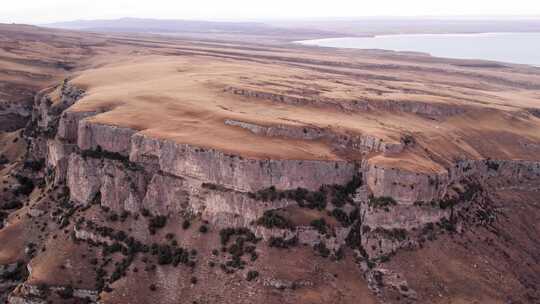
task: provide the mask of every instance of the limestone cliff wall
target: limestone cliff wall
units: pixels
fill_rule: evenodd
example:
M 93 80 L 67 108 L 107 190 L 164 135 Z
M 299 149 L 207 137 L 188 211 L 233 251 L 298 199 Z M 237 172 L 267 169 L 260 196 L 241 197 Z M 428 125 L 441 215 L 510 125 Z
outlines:
M 388 196 L 393 198 L 401 203 L 411 205 L 415 202 L 420 201 L 430 201 L 442 198 L 445 194 L 450 181 L 447 171 L 439 174 L 431 173 L 414 172 L 398 168 L 388 167 L 366 163 L 364 167 L 366 183 L 375 197 Z
M 134 162 L 152 162 L 157 163 L 162 171 L 175 176 L 183 176 L 197 179 L 209 183 L 218 184 L 239 191 L 256 191 L 273 186 L 279 189 L 291 189 L 300 187 L 316 191 L 322 184 L 343 184 L 350 180 L 357 172 L 357 167 L 354 163 L 341 161 L 287 160 L 259 159 L 250 159 L 239 156 L 228 154 L 212 149 L 202 148 L 149 137 L 141 134 L 135 134 L 132 138 L 130 160 Z
M 228 87 L 225 91 L 234 94 L 252 98 L 269 100 L 270 101 L 296 105 L 305 105 L 327 107 L 345 111 L 358 111 L 363 112 L 373 110 L 379 110 L 395 112 L 406 112 L 438 119 L 443 119 L 455 115 L 464 113 L 469 109 L 462 105 L 457 105 L 442 103 L 433 103 L 410 100 L 379 100 L 367 98 L 359 100 L 344 100 L 340 99 L 319 97 L 302 97 L 295 95 L 285 95 L 244 88 Z
M 80 120 L 77 129 L 77 141 L 78 145 L 81 150 L 95 150 L 98 146 L 107 151 L 117 153 L 124 155 L 129 155 L 131 144 L 131 138 L 137 131 L 129 128 L 125 128 L 94 123 L 91 123 L 85 120 Z
M 442 199 L 450 193 L 450 189 L 463 179 L 472 178 L 484 182 L 513 184 L 540 177 L 540 166 L 538 162 L 490 160 L 462 160 L 447 170 L 439 173 L 423 173 L 371 164 L 367 159 L 360 164 L 343 161 L 317 161 L 274 159 L 251 159 L 215 150 L 148 136 L 131 129 L 95 123 L 87 118 L 104 111 L 73 112 L 69 108 L 83 93 L 75 89 L 66 89 L 63 112 L 49 110 L 53 105 L 42 97 L 37 105 L 39 112 L 49 115 L 38 127 L 49 127 L 51 122 L 58 121 L 56 137 L 39 140 L 45 151 L 48 167 L 56 172 L 54 182 L 66 181 L 71 191 L 71 199 L 80 204 L 87 204 L 100 195 L 102 204 L 113 209 L 135 211 L 145 208 L 155 213 L 190 212 L 202 215 L 206 220 L 223 225 L 247 225 L 262 215 L 265 210 L 281 208 L 293 203 L 286 200 L 269 202 L 258 201 L 249 196 L 247 192 L 254 192 L 274 186 L 278 190 L 294 189 L 298 187 L 316 192 L 324 184 L 345 184 L 360 172 L 365 182 L 360 201 L 365 202 L 370 196 L 379 197 L 385 196 L 394 198 L 398 204 L 387 211 L 367 209 L 365 223 L 371 227 L 414 229 L 449 216 L 448 212 L 427 206 L 420 207 L 416 202 L 430 202 Z M 328 130 L 309 127 L 274 126 L 268 127 L 239 121 L 230 120 L 223 123 L 243 128 L 262 136 L 281 136 L 306 140 L 330 140 L 336 148 L 388 153 L 398 153 L 405 148 L 405 144 L 389 145 L 375 138 L 366 137 L 347 137 L 342 134 L 334 134 Z M 38 120 L 43 120 L 45 115 L 39 115 Z M 206 187 L 202 185 L 215 185 L 218 187 Z

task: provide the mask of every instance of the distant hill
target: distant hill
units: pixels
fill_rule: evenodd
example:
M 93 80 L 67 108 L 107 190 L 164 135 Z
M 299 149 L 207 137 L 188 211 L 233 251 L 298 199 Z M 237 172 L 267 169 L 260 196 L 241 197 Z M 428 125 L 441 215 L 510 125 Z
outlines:
M 469 19 L 465 18 L 452 17 L 440 18 L 407 18 L 403 17 L 397 18 L 368 17 L 364 18 L 353 18 L 347 19 L 343 18 L 331 19 L 297 20 L 286 20 L 267 23 L 273 26 L 285 28 L 301 28 L 315 30 L 322 30 L 343 33 L 349 36 L 392 34 L 422 34 L 427 33 L 431 34 L 446 33 L 473 33 L 496 32 L 540 32 L 540 18 L 527 17 L 519 18 L 498 18 L 494 17 L 488 18 Z
M 132 18 L 120 18 L 122 19 L 100 20 L 79 20 L 46 24 L 47 27 L 82 30 L 93 30 L 121 32 L 197 32 L 220 31 L 235 32 L 233 31 L 243 32 L 249 29 L 266 29 L 270 27 L 261 23 L 249 22 L 225 22 L 203 21 L 181 20 L 166 20 L 154 19 Z
M 42 26 L 54 28 L 100 32 L 131 33 L 155 33 L 197 37 L 234 39 L 241 37 L 260 38 L 265 37 L 273 40 L 287 41 L 337 37 L 366 36 L 386 34 L 455 33 L 504 32 L 540 32 L 540 19 L 531 17 L 511 19 L 483 18 L 475 19 L 455 18 L 371 18 L 334 19 L 292 20 L 249 22 L 204 21 L 188 20 L 131 18 L 125 18 L 105 20 L 80 20 L 47 24 Z
M 259 22 L 228 22 L 206 21 L 160 19 L 127 18 L 103 20 L 79 20 L 46 24 L 41 26 L 53 28 L 102 32 L 145 33 L 180 34 L 245 35 L 285 37 L 293 39 L 306 39 L 313 38 L 343 36 L 343 34 L 317 29 L 287 28 L 274 26 Z

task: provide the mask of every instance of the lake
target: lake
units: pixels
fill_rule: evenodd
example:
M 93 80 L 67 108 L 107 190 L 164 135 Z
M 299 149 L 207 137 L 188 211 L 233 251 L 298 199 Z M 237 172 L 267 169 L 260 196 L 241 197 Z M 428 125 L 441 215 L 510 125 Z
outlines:
M 481 34 L 419 34 L 385 35 L 370 37 L 333 38 L 302 41 L 297 42 L 302 44 L 326 47 L 369 49 L 381 49 L 399 51 L 411 51 L 427 53 L 437 57 L 468 59 L 480 59 L 540 66 L 540 33 L 483 33 Z

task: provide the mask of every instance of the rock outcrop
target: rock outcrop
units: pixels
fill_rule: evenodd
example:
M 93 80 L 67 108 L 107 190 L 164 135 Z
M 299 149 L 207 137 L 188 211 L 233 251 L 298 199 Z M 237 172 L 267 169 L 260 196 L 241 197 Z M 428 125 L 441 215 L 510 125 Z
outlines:
M 398 142 L 394 143 L 386 142 L 382 139 L 367 134 L 361 135 L 338 134 L 329 129 L 310 127 L 297 127 L 281 125 L 275 126 L 263 126 L 251 123 L 228 119 L 224 121 L 226 125 L 237 126 L 246 129 L 255 134 L 263 136 L 291 138 L 305 140 L 328 140 L 336 150 L 349 151 L 355 151 L 367 153 L 372 152 L 382 152 L 386 155 L 396 154 L 404 150 L 404 144 Z
M 215 150 L 148 136 L 132 129 L 96 123 L 87 118 L 104 111 L 74 112 L 68 108 L 85 93 L 65 82 L 60 89 L 60 102 L 52 103 L 47 95 L 40 96 L 37 108 L 40 114 L 35 117 L 39 129 L 58 127 L 54 137 L 46 139 L 47 166 L 55 172 L 55 182 L 66 181 L 71 191 L 71 199 L 80 204 L 88 204 L 99 195 L 102 204 L 116 210 L 136 211 L 145 208 L 159 214 L 187 211 L 202 214 L 206 220 L 226 225 L 247 225 L 268 210 L 282 208 L 292 203 L 285 201 L 261 202 L 250 198 L 248 194 L 272 187 L 279 191 L 301 188 L 315 192 L 323 185 L 344 185 L 356 175 L 361 175 L 365 182 L 359 202 L 367 202 L 370 197 L 390 197 L 398 203 L 388 212 L 368 211 L 364 222 L 372 228 L 416 228 L 448 217 L 448 211 L 434 209 L 421 203 L 437 202 L 454 195 L 453 187 L 464 179 L 473 177 L 486 182 L 494 177 L 498 182 L 517 183 L 527 179 L 537 179 L 540 173 L 540 164 L 536 162 L 484 160 L 462 160 L 448 170 L 437 173 L 424 173 L 372 164 L 366 160 L 361 162 L 272 159 L 251 159 Z M 329 130 L 310 127 L 266 126 L 226 119 L 225 124 L 243 128 L 262 136 L 276 136 L 307 140 L 328 140 L 338 149 L 385 153 L 391 155 L 399 153 L 407 144 L 402 142 L 391 145 L 368 135 L 358 137 L 336 134 Z
M 472 108 L 445 103 L 431 103 L 412 100 L 378 100 L 365 98 L 360 100 L 346 100 L 316 96 L 314 97 L 301 97 L 298 95 L 286 95 L 249 89 L 232 87 L 228 87 L 224 91 L 234 94 L 251 98 L 268 100 L 270 101 L 295 105 L 304 105 L 325 107 L 329 107 L 344 111 L 356 111 L 363 112 L 375 110 L 380 110 L 392 112 L 400 112 L 411 113 L 435 119 L 443 119 L 452 116 L 464 113 Z

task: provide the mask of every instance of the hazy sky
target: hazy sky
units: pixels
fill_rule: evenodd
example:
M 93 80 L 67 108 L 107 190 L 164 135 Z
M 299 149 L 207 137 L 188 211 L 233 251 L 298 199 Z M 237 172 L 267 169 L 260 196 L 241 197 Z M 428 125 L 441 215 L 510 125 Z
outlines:
M 374 0 L 215 0 L 152 0 L 148 1 L 134 0 L 3 0 L 0 6 L 0 22 L 41 23 L 79 19 L 107 19 L 123 17 L 138 17 L 180 19 L 272 19 L 338 17 L 389 16 L 494 15 L 502 16 L 515 15 L 535 15 L 540 16 L 540 0 Z

